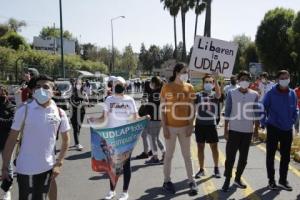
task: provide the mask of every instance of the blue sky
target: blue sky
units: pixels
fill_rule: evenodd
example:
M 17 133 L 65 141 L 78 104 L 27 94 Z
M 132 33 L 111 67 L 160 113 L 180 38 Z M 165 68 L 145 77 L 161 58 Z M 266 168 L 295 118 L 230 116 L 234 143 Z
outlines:
M 111 38 L 110 19 L 123 14 L 127 18 L 114 21 L 115 46 L 122 51 L 126 45 L 131 44 L 136 52 L 139 51 L 141 43 L 144 42 L 147 48 L 152 44 L 163 46 L 165 44 L 174 44 L 173 29 L 173 21 L 168 12 L 164 10 L 160 0 L 63 0 L 63 6 L 64 28 L 70 31 L 83 43 L 90 42 L 102 47 L 111 47 Z M 300 11 L 300 0 L 254 0 L 250 1 L 242 0 L 214 0 L 212 7 L 212 37 L 225 40 L 232 40 L 233 36 L 242 34 L 244 33 L 254 39 L 257 28 L 263 18 L 265 12 L 278 6 L 292 9 L 296 11 Z M 33 36 L 37 35 L 43 26 L 53 26 L 54 22 L 59 27 L 59 0 L 1 0 L 0 18 L 0 22 L 4 22 L 10 17 L 27 20 L 28 26 L 21 31 L 22 35 L 31 43 Z M 187 49 L 192 46 L 194 29 L 195 15 L 192 10 L 187 16 L 186 35 L 187 45 Z M 203 35 L 204 14 L 199 19 L 198 34 Z M 181 40 L 181 18 L 177 17 L 177 25 L 178 40 Z

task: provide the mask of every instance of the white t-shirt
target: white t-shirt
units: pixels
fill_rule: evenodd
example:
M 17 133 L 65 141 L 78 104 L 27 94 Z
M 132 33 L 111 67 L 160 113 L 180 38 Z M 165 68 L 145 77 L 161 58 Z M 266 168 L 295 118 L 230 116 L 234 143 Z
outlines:
M 259 88 L 260 94 L 260 96 L 259 101 L 263 101 L 263 99 L 266 93 L 271 90 L 274 85 L 274 83 L 270 81 L 268 81 L 268 82 L 264 84 L 265 83 L 260 82 L 259 85 L 258 90 Z
M 17 173 L 27 175 L 34 175 L 42 173 L 52 169 L 55 162 L 55 156 L 54 149 L 56 141 L 56 136 L 59 128 L 59 133 L 64 133 L 70 130 L 70 125 L 66 114 L 61 108 L 59 113 L 58 108 L 54 102 L 55 101 L 51 101 L 51 105 L 46 108 L 39 105 L 36 101 L 32 101 L 31 103 L 27 104 L 27 112 L 21 146 L 19 154 L 17 160 L 16 169 Z M 18 131 L 20 130 L 23 122 L 24 121 L 26 105 L 23 105 L 16 111 L 11 129 Z
M 132 115 L 138 112 L 135 102 L 133 98 L 127 95 L 122 96 L 124 97 L 112 95 L 114 96 L 109 96 L 105 101 L 105 107 L 104 109 L 106 113 L 107 111 L 108 117 L 107 127 L 110 128 L 124 125 L 131 121 L 132 119 Z

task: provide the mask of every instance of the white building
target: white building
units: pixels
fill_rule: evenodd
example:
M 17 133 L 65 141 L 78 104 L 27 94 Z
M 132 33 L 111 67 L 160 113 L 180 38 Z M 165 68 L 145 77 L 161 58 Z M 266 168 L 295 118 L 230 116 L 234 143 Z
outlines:
M 61 50 L 61 45 L 60 38 L 50 37 L 44 39 L 40 37 L 34 37 L 33 40 L 33 47 L 36 51 L 37 50 L 45 51 L 52 54 L 60 54 Z M 63 39 L 64 49 L 64 54 L 75 54 L 75 41 L 73 40 Z

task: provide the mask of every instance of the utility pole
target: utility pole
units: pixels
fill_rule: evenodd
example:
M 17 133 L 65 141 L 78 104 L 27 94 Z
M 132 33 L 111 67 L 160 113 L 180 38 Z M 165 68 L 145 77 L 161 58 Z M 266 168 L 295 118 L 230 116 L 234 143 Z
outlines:
M 65 73 L 64 58 L 64 50 L 63 46 L 64 48 L 63 39 L 63 26 L 62 11 L 62 0 L 59 0 L 60 12 L 60 33 L 61 49 L 61 66 L 62 70 L 63 78 L 65 78 Z

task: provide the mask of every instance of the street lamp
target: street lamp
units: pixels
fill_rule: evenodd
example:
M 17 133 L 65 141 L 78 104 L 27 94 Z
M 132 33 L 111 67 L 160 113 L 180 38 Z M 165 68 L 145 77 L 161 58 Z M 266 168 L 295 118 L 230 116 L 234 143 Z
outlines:
M 61 65 L 63 74 L 63 78 L 65 78 L 65 73 L 64 58 L 64 52 L 63 37 L 63 27 L 62 12 L 62 2 L 63 1 L 59 0 L 60 16 L 60 33 L 61 49 Z
M 113 21 L 121 18 L 125 18 L 125 16 L 117 16 L 119 17 L 115 17 L 111 19 L 111 26 L 112 42 L 112 58 L 110 68 L 110 75 L 113 71 L 114 67 L 114 41 L 113 26 Z

